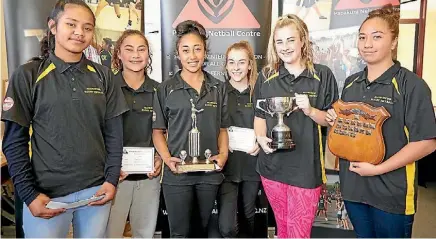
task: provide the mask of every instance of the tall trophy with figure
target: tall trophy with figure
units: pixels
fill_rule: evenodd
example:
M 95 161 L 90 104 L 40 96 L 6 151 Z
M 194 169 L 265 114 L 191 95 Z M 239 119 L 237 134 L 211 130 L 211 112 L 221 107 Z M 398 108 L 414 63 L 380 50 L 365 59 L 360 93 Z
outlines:
M 273 149 L 294 149 L 296 146 L 292 137 L 291 129 L 284 123 L 284 115 L 288 116 L 294 111 L 298 108 L 295 102 L 295 97 L 274 97 L 270 98 L 257 100 L 256 108 L 257 108 L 269 114 L 273 117 L 276 115 L 278 120 L 278 124 L 272 128 L 269 136 L 273 141 L 268 145 Z
M 212 171 L 216 169 L 214 163 L 210 159 L 212 153 L 210 149 L 205 150 L 204 154 L 201 153 L 200 141 L 200 137 L 201 133 L 197 126 L 197 114 L 202 112 L 204 109 L 197 109 L 194 104 L 193 99 L 190 99 L 191 107 L 192 128 L 189 132 L 188 139 L 188 153 L 186 150 L 182 150 L 179 155 L 182 162 L 177 164 L 177 168 L 178 172 L 184 173 L 191 172 Z M 204 156 L 204 159 L 200 158 Z M 188 158 L 191 160 L 186 160 Z

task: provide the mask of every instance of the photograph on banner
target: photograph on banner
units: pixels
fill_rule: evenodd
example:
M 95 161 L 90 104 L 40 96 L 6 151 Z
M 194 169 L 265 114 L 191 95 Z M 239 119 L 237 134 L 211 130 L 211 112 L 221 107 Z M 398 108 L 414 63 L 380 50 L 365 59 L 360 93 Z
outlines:
M 283 5 L 281 6 L 282 12 L 279 12 L 279 15 L 291 14 L 295 14 L 299 16 L 308 26 L 310 32 L 315 31 L 326 30 L 330 29 L 330 14 L 332 7 L 332 0 L 283 0 L 278 3 Z
M 85 55 L 91 60 L 96 57 L 95 52 L 100 59 L 101 64 L 111 68 L 111 63 L 115 42 L 121 35 L 123 31 L 130 29 L 141 30 L 142 22 L 142 18 L 143 0 L 82 0 L 91 8 L 95 15 L 96 19 L 96 23 L 95 38 L 91 46 L 88 47 L 85 51 Z
M 347 77 L 355 73 L 364 69 L 365 65 L 358 52 L 357 45 L 359 27 L 349 27 L 351 28 L 346 28 L 324 31 L 310 32 L 310 38 L 312 42 L 314 57 L 314 62 L 328 66 L 334 74 L 337 82 L 340 95 L 344 86 L 345 80 Z
M 204 26 L 207 32 L 208 37 L 208 51 L 204 69 L 220 80 L 224 80 L 225 76 L 224 70 L 225 56 L 225 52 L 230 45 L 241 40 L 245 40 L 249 42 L 253 48 L 259 68 L 261 67 L 263 62 L 266 58 L 265 53 L 267 46 L 271 23 L 272 4 L 272 0 L 255 1 L 241 0 L 222 0 L 218 1 L 212 0 L 161 0 L 161 10 L 162 62 L 163 78 L 170 77 L 180 69 L 178 60 L 176 55 L 175 42 L 176 42 L 175 29 L 178 24 L 186 20 L 195 20 Z
M 327 183 L 323 187 L 321 193 L 320 198 L 318 202 L 316 215 L 314 223 L 314 226 L 317 226 L 331 228 L 335 228 L 347 230 L 354 230 L 344 205 L 344 201 L 341 194 L 340 190 L 340 186 L 339 175 L 337 175 L 337 172 L 328 172 L 327 179 Z

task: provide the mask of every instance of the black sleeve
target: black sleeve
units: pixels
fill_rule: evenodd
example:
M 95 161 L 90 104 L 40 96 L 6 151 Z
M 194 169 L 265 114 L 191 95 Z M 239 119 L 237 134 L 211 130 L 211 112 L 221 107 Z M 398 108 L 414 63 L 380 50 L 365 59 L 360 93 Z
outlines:
M 321 83 L 321 87 L 318 94 L 317 101 L 317 106 L 314 106 L 317 108 L 321 110 L 327 110 L 331 108 L 332 104 L 336 102 L 338 100 L 339 96 L 337 82 L 333 73 L 328 67 L 325 67 L 321 73 L 320 76 Z
M 122 116 L 120 115 L 105 121 L 104 134 L 105 147 L 107 154 L 105 166 L 105 181 L 111 183 L 116 187 L 118 183 L 121 168 L 123 147 L 123 129 Z
M 115 117 L 120 115 L 129 110 L 129 109 L 125 100 L 125 98 L 120 87 L 117 87 L 114 81 L 114 76 L 112 72 L 108 70 L 106 82 L 107 82 L 106 91 L 106 111 L 105 120 L 108 120 Z
M 229 117 L 228 106 L 228 97 L 227 88 L 225 84 L 224 83 L 222 89 L 222 94 L 221 99 L 222 99 L 221 118 L 221 124 L 220 128 L 226 128 L 230 127 Z
M 168 122 L 168 118 L 164 110 L 165 110 L 166 100 L 165 87 L 161 84 L 154 95 L 153 105 L 153 109 L 155 116 L 156 116 L 154 121 L 153 122 L 153 129 L 167 129 Z
M 409 133 L 409 141 L 412 142 L 436 138 L 436 125 L 434 109 L 432 103 L 431 96 L 431 92 L 428 86 L 424 80 L 420 79 L 414 79 L 416 80 L 406 82 L 405 107 L 405 122 L 407 129 Z
M 262 99 L 261 90 L 262 84 L 265 80 L 265 77 L 264 77 L 262 72 L 261 71 L 258 75 L 258 77 L 255 86 L 253 96 L 253 105 L 255 112 L 255 116 L 260 118 L 265 119 L 265 112 L 257 108 L 258 103 L 257 101 L 261 99 Z
M 39 194 L 36 190 L 35 185 L 35 180 L 29 154 L 29 141 L 30 139 L 28 127 L 24 127 L 14 122 L 7 120 L 5 122 L 5 129 L 2 147 L 3 152 L 7 160 L 9 173 L 11 176 L 15 189 L 22 200 L 29 206 L 31 203 Z
M 13 73 L 9 80 L 9 84 L 7 90 L 3 103 L 1 120 L 5 121 L 8 120 L 16 123 L 22 126 L 29 128 L 32 118 L 33 111 L 32 94 L 32 86 L 30 76 L 27 76 L 22 67 L 20 67 Z

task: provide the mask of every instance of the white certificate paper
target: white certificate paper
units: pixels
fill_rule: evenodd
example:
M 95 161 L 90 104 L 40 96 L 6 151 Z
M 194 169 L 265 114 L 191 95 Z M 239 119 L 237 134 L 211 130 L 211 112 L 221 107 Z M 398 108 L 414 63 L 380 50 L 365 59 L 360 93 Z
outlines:
M 155 149 L 152 147 L 124 147 L 123 149 L 122 166 L 121 170 L 128 174 L 144 174 L 152 172 L 154 169 L 154 155 Z
M 245 152 L 249 152 L 254 148 L 256 140 L 254 129 L 244 128 L 232 126 L 228 128 L 229 142 L 229 147 L 233 150 Z

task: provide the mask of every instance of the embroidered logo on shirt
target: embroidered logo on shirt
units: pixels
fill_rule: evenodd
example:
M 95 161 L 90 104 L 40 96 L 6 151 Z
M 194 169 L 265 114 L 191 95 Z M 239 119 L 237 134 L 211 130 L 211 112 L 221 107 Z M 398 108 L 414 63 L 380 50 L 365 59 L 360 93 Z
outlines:
M 151 106 L 145 106 L 140 110 L 143 112 L 153 112 L 153 107 Z
M 216 109 L 217 105 L 217 102 L 213 101 L 209 101 L 205 103 L 205 106 L 208 107 L 215 107 Z
M 3 106 L 3 111 L 7 111 L 12 108 L 14 104 L 14 100 L 10 97 L 8 97 L 4 99 L 3 105 L 2 108 Z
M 99 88 L 86 88 L 84 92 L 86 94 L 103 94 L 102 90 Z

